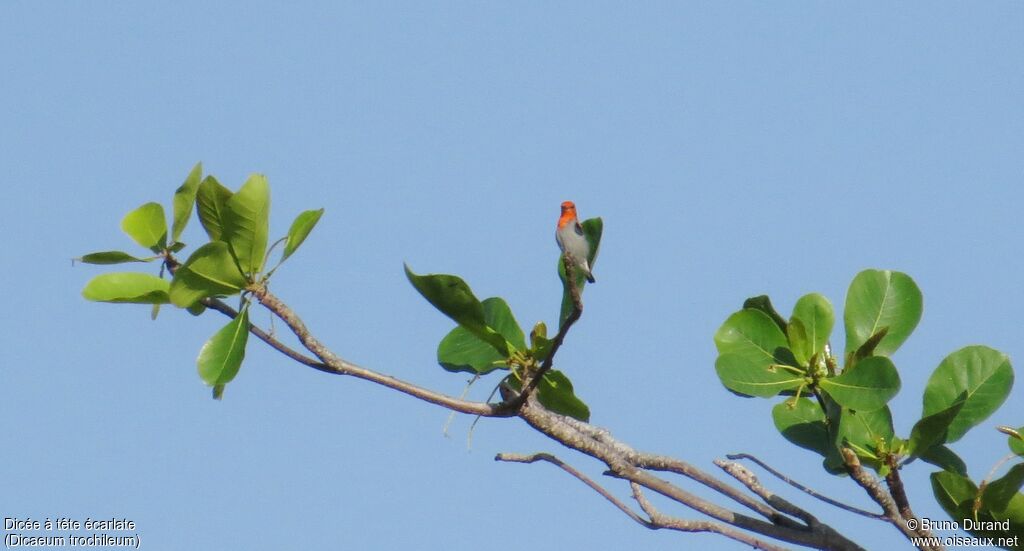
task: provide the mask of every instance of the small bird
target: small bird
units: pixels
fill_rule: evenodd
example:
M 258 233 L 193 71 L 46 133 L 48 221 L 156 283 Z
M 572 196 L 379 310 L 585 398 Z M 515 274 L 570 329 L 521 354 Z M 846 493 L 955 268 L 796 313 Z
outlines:
M 556 240 L 563 253 L 572 258 L 574 264 L 582 270 L 588 282 L 595 283 L 588 260 L 590 256 L 590 247 L 578 218 L 575 205 L 572 201 L 564 201 L 561 205 L 561 215 L 557 223 Z

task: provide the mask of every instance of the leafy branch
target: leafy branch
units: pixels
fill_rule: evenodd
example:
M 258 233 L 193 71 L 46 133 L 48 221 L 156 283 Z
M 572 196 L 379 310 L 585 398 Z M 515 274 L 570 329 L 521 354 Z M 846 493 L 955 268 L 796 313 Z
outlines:
M 1003 490 L 996 499 L 966 478 L 966 464 L 947 446 L 963 437 L 967 431 L 983 422 L 1004 403 L 1012 387 L 1013 371 L 1007 355 L 983 345 L 966 346 L 948 355 L 932 373 L 923 396 L 923 413 L 906 438 L 897 437 L 888 403 L 900 391 L 901 379 L 891 356 L 915 329 L 923 314 L 923 296 L 913 279 L 903 273 L 884 270 L 865 270 L 854 278 L 847 293 L 844 315 L 846 354 L 843 363 L 832 354 L 829 341 L 835 318 L 830 302 L 820 294 L 808 294 L 798 300 L 789 319 L 778 313 L 767 296 L 753 297 L 725 321 L 714 337 L 719 354 L 715 368 L 723 385 L 738 396 L 763 398 L 786 397 L 771 410 L 777 430 L 791 443 L 821 455 L 826 472 L 852 477 L 884 511 L 884 516 L 909 538 L 932 535 L 926 531 L 906 529 L 916 519 L 900 473 L 918 458 L 944 470 L 932 475 L 935 498 L 954 519 L 972 518 L 990 523 L 1012 518 L 1024 520 L 1024 495 L 1018 494 L 1024 479 L 1011 478 L 1012 470 L 999 481 L 1021 498 L 1016 501 Z M 1024 525 L 1016 522 L 1016 528 L 996 533 L 1008 547 Z M 877 471 L 885 485 L 869 479 L 862 465 Z M 968 530 L 978 537 L 992 537 L 991 531 Z
M 132 271 L 101 274 L 87 283 L 82 296 L 97 302 L 150 304 L 153 319 L 167 303 L 199 316 L 212 309 L 230 319 L 200 349 L 197 372 L 218 400 L 241 369 L 250 334 L 299 364 L 327 373 L 362 379 L 459 413 L 494 418 L 515 418 L 561 445 L 601 462 L 607 476 L 627 482 L 639 513 L 602 486 L 550 453 L 497 454 L 499 462 L 549 462 L 593 489 L 631 519 L 648 528 L 715 533 L 758 549 L 781 549 L 774 541 L 820 549 L 855 550 L 862 548 L 808 512 L 771 491 L 740 463 L 720 460 L 715 463 L 739 485 L 724 481 L 682 460 L 635 450 L 589 422 L 590 408 L 577 396 L 567 374 L 555 368 L 556 355 L 583 312 L 584 276 L 561 256 L 557 263 L 563 291 L 557 334 L 548 339 L 546 323 L 536 322 L 527 338 L 504 298 L 478 299 L 464 280 L 450 274 L 416 274 L 406 265 L 407 278 L 424 298 L 456 324 L 437 346 L 437 361 L 442 368 L 479 377 L 501 371 L 501 402 L 459 399 L 355 364 L 334 353 L 312 333 L 297 313 L 268 289 L 272 277 L 309 237 L 325 210 L 304 210 L 269 248 L 270 189 L 265 176 L 253 175 L 234 193 L 196 165 L 173 195 L 170 230 L 161 204 L 150 202 L 126 214 L 120 226 L 147 253 L 138 255 L 112 250 L 87 254 L 76 260 L 101 265 L 159 262 L 159 275 Z M 1011 453 L 977 486 L 968 478 L 965 463 L 948 447 L 990 416 L 1006 400 L 1014 378 L 1006 355 L 985 346 L 969 346 L 949 354 L 931 375 L 923 397 L 923 412 L 906 439 L 896 436 L 888 403 L 901 389 L 900 375 L 891 357 L 921 320 L 923 298 L 913 279 L 899 272 L 866 269 L 855 277 L 847 294 L 844 315 L 846 350 L 841 358 L 833 354 L 830 339 L 836 318 L 829 300 L 814 293 L 798 299 L 788 319 L 777 312 L 767 296 L 753 297 L 726 320 L 713 337 L 719 354 L 714 367 L 725 388 L 744 397 L 783 398 L 770 413 L 784 439 L 822 456 L 825 470 L 850 477 L 882 510 L 874 513 L 833 500 L 797 483 L 746 453 L 728 457 L 750 459 L 787 483 L 841 510 L 889 523 L 920 549 L 941 549 L 937 544 L 915 539 L 930 533 L 909 528 L 913 515 L 900 473 L 918 459 L 941 468 L 930 476 L 936 499 L 954 519 L 974 519 L 980 527 L 971 534 L 1008 540 L 1024 531 L 1024 462 L 1024 428 L 999 427 L 1007 436 Z M 252 322 L 253 307 L 263 307 L 288 328 L 298 344 L 288 344 Z M 175 255 L 187 247 L 180 239 L 194 211 L 209 239 L 181 262 Z M 707 518 L 687 519 L 660 512 L 645 496 L 649 490 Z M 689 491 L 657 472 L 694 482 L 741 508 L 736 511 Z M 604 227 L 601 218 L 582 222 L 593 268 Z M 238 297 L 238 308 L 226 304 L 226 297 Z M 1008 462 L 1014 462 L 1000 478 L 995 475 Z M 284 244 L 275 263 L 269 257 Z

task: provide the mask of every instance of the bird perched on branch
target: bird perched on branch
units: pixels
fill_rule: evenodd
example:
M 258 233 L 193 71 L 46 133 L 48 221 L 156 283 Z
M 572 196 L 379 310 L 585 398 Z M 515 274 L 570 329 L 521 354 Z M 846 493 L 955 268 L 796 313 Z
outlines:
M 588 282 L 594 283 L 595 279 L 592 274 L 589 263 L 590 253 L 590 246 L 577 216 L 576 207 L 572 201 L 566 201 L 561 204 L 561 215 L 557 223 L 556 236 L 556 241 L 566 257 L 570 259 L 573 265 L 581 269 Z

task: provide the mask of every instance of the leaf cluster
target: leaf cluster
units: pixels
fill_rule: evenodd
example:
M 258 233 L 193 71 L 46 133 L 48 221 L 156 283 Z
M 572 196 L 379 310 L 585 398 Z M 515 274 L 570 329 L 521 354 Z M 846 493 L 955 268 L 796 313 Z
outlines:
M 492 297 L 479 301 L 466 282 L 457 276 L 445 274 L 417 275 L 406 265 L 406 274 L 411 284 L 427 301 L 457 324 L 438 344 L 437 362 L 447 371 L 472 373 L 475 379 L 499 370 L 507 372 L 500 384 L 518 392 L 526 378 L 538 373 L 553 350 L 545 322 L 536 322 L 529 336 L 529 343 L 506 301 L 500 297 Z M 549 410 L 587 422 L 590 416 L 589 407 L 575 395 L 572 383 L 562 371 L 550 369 L 542 374 L 537 389 L 537 400 Z M 559 326 L 561 332 L 573 307 L 572 288 L 566 276 L 564 257 L 559 257 L 558 271 L 563 287 Z M 583 221 L 584 233 L 590 244 L 589 264 L 594 266 L 604 225 L 600 217 Z M 576 289 L 581 292 L 587 282 L 582 274 L 574 275 Z
M 721 325 L 714 338 L 718 353 L 715 367 L 721 383 L 734 394 L 747 397 L 785 397 L 772 408 L 774 424 L 785 440 L 823 456 L 823 467 L 833 475 L 847 472 L 839 449 L 851 448 L 863 462 L 884 476 L 919 458 L 944 470 L 931 476 L 936 497 L 953 518 L 970 518 L 962 515 L 968 506 L 974 518 L 1020 518 L 1024 513 L 1024 496 L 1018 493 L 1024 478 L 1024 466 L 1017 464 L 1004 476 L 981 489 L 968 479 L 965 464 L 949 446 L 996 411 L 1008 397 L 1015 376 L 1007 355 L 983 345 L 966 346 L 947 355 L 930 376 L 922 398 L 922 414 L 905 438 L 896 435 L 888 402 L 900 391 L 901 379 L 892 357 L 921 320 L 923 306 L 922 293 L 910 276 L 899 272 L 873 269 L 860 272 L 849 285 L 843 315 L 846 349 L 841 359 L 834 354 L 829 343 L 836 318 L 829 299 L 813 292 L 798 299 L 788 320 L 776 311 L 767 296 L 751 297 Z M 1011 435 L 1011 446 L 1019 456 L 1021 444 Z
M 143 272 L 118 272 L 102 274 L 89 281 L 81 293 L 86 299 L 100 302 L 150 304 L 154 320 L 162 304 L 171 304 L 195 315 L 203 314 L 206 300 L 240 295 L 239 315 L 213 335 L 201 349 L 197 362 L 201 379 L 213 388 L 214 398 L 220 398 L 227 383 L 234 379 L 243 361 L 249 330 L 247 289 L 266 284 L 278 266 L 294 253 L 310 233 L 323 213 L 323 209 L 305 211 L 296 218 L 287 234 L 275 244 L 284 243 L 284 249 L 276 265 L 267 271 L 267 259 L 274 246 L 268 247 L 270 200 L 269 184 L 263 175 L 253 174 L 235 193 L 222 185 L 212 175 L 202 176 L 202 165 L 198 162 L 173 195 L 170 231 L 163 206 L 155 202 L 149 202 L 130 212 L 122 218 L 121 229 L 136 243 L 150 252 L 150 256 L 139 257 L 117 250 L 90 253 L 76 259 L 84 263 L 100 265 L 160 261 L 159 275 Z M 173 256 L 187 246 L 179 239 L 195 211 L 208 238 L 207 242 L 195 249 L 182 264 Z

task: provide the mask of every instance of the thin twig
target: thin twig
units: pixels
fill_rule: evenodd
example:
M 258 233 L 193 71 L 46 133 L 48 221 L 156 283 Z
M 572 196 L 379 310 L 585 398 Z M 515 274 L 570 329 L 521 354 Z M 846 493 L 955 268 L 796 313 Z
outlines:
M 909 539 L 917 542 L 918 549 L 925 551 L 936 551 L 944 548 L 940 545 L 933 546 L 926 542 L 930 540 L 919 539 L 923 534 L 908 527 L 907 522 L 902 517 L 891 495 L 882 486 L 880 481 L 862 468 L 859 458 L 853 450 L 844 447 L 840 449 L 848 473 L 854 481 L 864 489 L 871 499 L 881 506 L 888 521 Z
M 254 324 L 249 323 L 249 331 L 269 345 L 286 356 L 302 364 L 315 369 L 329 373 L 335 373 L 335 371 L 321 362 L 307 356 L 289 347 L 277 339 Z M 233 319 L 239 314 L 236 310 L 219 299 L 211 298 L 206 298 L 201 301 L 203 305 L 212 310 L 218 311 L 228 317 Z
M 910 507 L 909 500 L 899 474 L 898 465 L 894 455 L 891 454 L 886 457 L 886 463 L 889 468 L 889 470 L 885 477 L 885 480 L 891 494 L 901 517 L 905 520 L 916 518 Z
M 714 463 L 757 495 L 774 508 L 802 520 L 808 527 L 813 529 L 819 522 L 816 517 L 808 512 L 769 490 L 761 484 L 755 474 L 740 463 L 715 459 Z
M 272 334 L 266 332 L 250 322 L 249 331 L 269 345 L 283 354 L 301 364 L 329 373 L 335 372 L 326 365 L 295 350 L 276 339 Z M 238 311 L 217 298 L 209 297 L 200 299 L 200 303 L 208 308 L 219 312 L 232 319 L 237 317 Z M 173 276 L 180 265 L 177 259 L 170 253 L 166 253 L 161 268 L 161 272 L 165 268 Z
M 467 383 L 463 391 L 458 398 L 463 400 L 467 396 L 471 387 L 480 377 L 480 373 L 475 373 L 471 379 Z M 449 436 L 448 430 L 455 418 L 457 412 L 451 411 L 443 427 L 443 431 L 442 432 L 445 437 Z M 471 442 L 471 432 L 468 438 Z M 474 420 L 479 419 L 479 417 L 475 417 Z M 467 442 L 467 447 L 469 447 L 469 442 Z
M 467 432 L 467 449 L 471 449 L 472 445 L 472 439 L 477 425 L 482 416 L 476 415 L 471 423 Z M 501 382 L 492 389 L 485 401 L 487 403 L 491 403 L 491 401 L 500 388 Z M 474 376 L 479 378 L 479 375 Z
M 658 471 L 670 472 L 687 477 L 757 512 L 775 524 L 786 525 L 793 527 L 800 526 L 796 522 L 770 507 L 704 471 L 682 460 L 670 457 L 646 453 L 633 452 L 635 455 L 627 455 L 637 466 Z
M 897 507 L 902 519 L 903 523 L 917 518 L 910 506 L 909 499 L 907 495 L 899 473 L 899 466 L 895 455 L 889 453 L 885 460 L 889 470 L 885 477 L 886 483 Z M 914 531 L 929 540 L 935 536 L 931 531 L 924 523 L 920 523 L 918 528 Z
M 910 506 L 909 499 L 907 495 L 899 473 L 899 465 L 895 454 L 889 454 L 884 457 L 889 470 L 886 474 L 885 479 L 887 485 L 902 519 L 902 523 L 906 524 L 907 522 L 917 518 Z M 926 541 L 934 541 L 934 535 L 925 523 L 919 523 L 914 531 L 924 537 Z
M 348 375 L 374 382 L 460 413 L 474 414 L 486 417 L 513 417 L 515 412 L 502 410 L 499 405 L 464 400 L 452 397 L 373 371 L 365 369 L 332 355 L 333 361 L 318 361 L 302 354 L 284 344 L 255 325 L 250 324 L 250 332 L 281 353 L 302 364 L 326 373 L 337 375 Z M 237 316 L 237 310 L 217 299 L 207 298 L 201 302 L 208 307 L 232 318 Z M 296 329 L 284 318 L 278 315 L 294 333 Z M 283 306 L 277 298 L 272 296 L 268 291 L 265 296 L 271 296 L 273 301 Z M 289 308 L 284 307 L 293 316 Z M 308 333 L 303 324 L 302 329 Z
M 634 466 L 657 471 L 670 472 L 687 477 L 715 491 L 760 514 L 774 523 L 796 527 L 800 525 L 796 522 L 761 502 L 687 462 L 673 457 L 637 451 L 631 447 L 615 439 L 608 430 L 570 418 L 565 418 L 564 421 L 575 429 L 612 448 Z
M 774 476 L 793 487 L 817 499 L 841 509 L 866 517 L 884 521 L 887 521 L 886 515 L 874 513 L 852 506 L 843 503 L 823 495 L 812 489 L 794 480 L 773 468 L 756 457 L 746 453 L 739 454 L 729 454 L 725 456 L 731 460 L 739 460 L 746 459 L 753 462 Z
M 487 417 L 514 417 L 515 412 L 501 408 L 499 404 L 492 404 L 463 400 L 430 390 L 372 370 L 366 369 L 338 357 L 316 338 L 312 334 L 298 316 L 276 296 L 269 292 L 265 286 L 260 284 L 251 284 L 248 289 L 256 299 L 286 324 L 304 346 L 308 350 L 321 360 L 329 372 L 342 375 L 348 375 L 373 382 L 423 400 L 461 413 L 481 415 Z
M 634 498 L 650 519 L 651 528 L 663 528 L 685 532 L 713 532 L 748 545 L 754 549 L 758 549 L 766 551 L 786 551 L 787 548 L 775 545 L 716 522 L 695 520 L 688 520 L 666 515 L 657 510 L 644 494 L 641 485 L 635 482 L 630 482 Z
M 986 486 L 992 479 L 1002 466 L 1007 462 L 1015 459 L 1020 456 L 1016 453 L 1011 451 L 996 462 L 992 467 L 980 484 Z M 998 429 L 1003 429 L 1009 427 L 998 427 Z M 1004 431 L 1000 431 L 1009 434 Z
M 580 288 L 577 284 L 575 276 L 575 266 L 568 258 L 564 258 L 565 274 L 567 285 L 569 286 L 573 307 L 566 319 L 561 325 L 541 366 L 523 386 L 521 394 L 510 402 L 517 408 L 525 401 L 525 397 L 531 394 L 536 388 L 542 378 L 552 367 L 554 358 L 569 330 L 582 314 L 583 307 Z
M 519 412 L 519 416 L 536 430 L 561 444 L 602 461 L 609 467 L 608 475 L 638 483 L 642 486 L 723 523 L 773 539 L 820 549 L 863 551 L 862 547 L 843 536 L 827 525 L 821 523 L 813 529 L 772 523 L 735 512 L 685 490 L 678 486 L 630 463 L 625 455 L 616 450 L 615 446 L 595 440 L 587 431 L 579 431 L 566 421 L 566 417 L 549 411 L 537 403 L 536 397 L 531 395 Z
M 657 528 L 649 522 L 638 515 L 624 503 L 609 492 L 604 488 L 582 473 L 555 456 L 547 453 L 536 453 L 528 455 L 505 453 L 500 453 L 495 456 L 496 461 L 524 463 L 533 463 L 537 461 L 544 461 L 555 465 L 579 480 L 598 493 L 632 519 L 647 528 Z
M 544 461 L 555 465 L 584 483 L 614 505 L 633 520 L 649 529 L 670 529 L 685 532 L 713 532 L 765 551 L 787 551 L 784 547 L 777 546 L 723 524 L 707 521 L 681 519 L 662 514 L 644 497 L 640 485 L 634 482 L 630 482 L 634 497 L 651 520 L 644 520 L 624 503 L 590 478 L 551 454 L 537 453 L 528 455 L 501 453 L 495 456 L 496 461 L 527 463 Z

